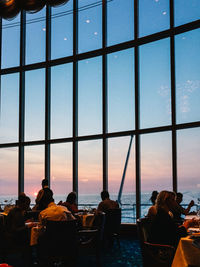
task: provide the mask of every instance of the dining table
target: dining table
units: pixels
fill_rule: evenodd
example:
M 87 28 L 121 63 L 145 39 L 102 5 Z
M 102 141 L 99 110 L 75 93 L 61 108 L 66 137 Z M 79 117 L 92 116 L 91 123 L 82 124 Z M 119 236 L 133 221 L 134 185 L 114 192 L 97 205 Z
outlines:
M 82 226 L 85 227 L 90 227 L 94 224 L 93 223 L 95 216 L 96 215 L 92 212 L 79 212 L 75 214 L 75 215 L 79 217 L 82 223 Z
M 188 229 L 188 236 L 184 237 L 179 240 L 179 242 L 171 267 L 190 267 L 188 266 L 200 267 L 200 247 L 198 247 L 194 245 L 194 241 L 196 240 L 200 241 L 200 229 L 198 226 L 191 228 Z M 194 218 L 199 220 L 199 218 L 195 215 L 187 215 L 184 220 L 189 220 Z

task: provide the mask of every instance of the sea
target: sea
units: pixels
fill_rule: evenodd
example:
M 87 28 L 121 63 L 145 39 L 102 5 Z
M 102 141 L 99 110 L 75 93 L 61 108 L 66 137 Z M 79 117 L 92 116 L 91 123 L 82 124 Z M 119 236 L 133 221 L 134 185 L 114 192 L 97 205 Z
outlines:
M 124 193 L 121 198 L 122 218 L 122 223 L 136 223 L 136 195 L 132 193 Z M 79 209 L 90 210 L 94 208 L 97 208 L 98 204 L 101 200 L 100 196 L 93 194 L 80 194 L 78 197 Z M 200 206 L 200 191 L 184 191 L 183 194 L 183 202 L 180 204 L 183 206 L 187 206 L 190 201 L 194 199 L 195 205 L 190 211 L 197 211 Z M 144 217 L 146 215 L 151 204 L 150 200 L 151 192 L 146 192 L 141 194 L 141 217 Z M 0 204 L 3 209 L 5 206 L 14 205 L 17 198 L 17 196 L 11 195 L 5 196 L 0 196 Z M 56 202 L 57 204 L 60 200 L 65 201 L 66 199 L 66 195 L 54 195 L 55 204 Z M 117 194 L 110 194 L 110 198 L 117 201 Z M 33 206 L 35 202 L 35 198 L 31 196 L 31 206 Z

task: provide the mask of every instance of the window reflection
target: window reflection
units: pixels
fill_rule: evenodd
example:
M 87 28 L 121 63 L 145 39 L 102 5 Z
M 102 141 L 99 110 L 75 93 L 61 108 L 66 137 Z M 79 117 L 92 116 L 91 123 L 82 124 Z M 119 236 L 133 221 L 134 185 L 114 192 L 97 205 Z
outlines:
M 189 191 L 188 197 L 190 197 L 190 200 L 194 198 L 194 202 L 195 200 L 197 203 L 197 199 L 199 196 L 199 190 L 200 184 L 199 180 L 200 166 L 199 164 L 200 160 L 200 128 L 196 128 L 192 129 L 189 129 L 181 130 L 177 132 L 177 164 L 178 186 L 178 191 L 183 191 L 181 192 Z
M 125 172 L 125 175 L 124 183 L 122 187 L 122 191 L 121 200 L 123 210 L 122 211 L 123 222 L 134 222 L 136 214 L 135 213 L 135 205 L 136 201 L 135 190 L 135 156 L 134 151 L 135 145 L 135 141 L 134 136 L 131 144 L 131 136 L 115 138 L 108 138 L 108 189 L 113 199 L 114 200 L 118 200 L 118 195 L 122 182 L 122 178 L 124 173 Z M 126 173 L 125 170 L 125 163 L 127 159 L 127 164 Z M 130 153 L 128 158 L 128 156 L 129 146 L 130 148 Z
M 78 3 L 79 10 L 78 19 L 78 37 L 79 35 L 78 42 L 78 49 L 79 53 L 81 53 L 101 48 L 102 46 L 102 25 L 101 27 L 102 21 L 102 3 L 101 1 L 97 2 L 96 0 L 79 0 Z
M 41 188 L 41 183 L 43 178 L 44 180 L 44 146 L 40 145 L 36 146 L 31 146 L 25 147 L 24 158 L 24 191 L 31 199 L 33 204 L 34 203 L 35 205 L 35 199 L 37 195 L 37 193 Z
M 189 0 L 191 1 L 185 0 L 177 0 L 175 1 L 174 1 L 175 19 L 175 26 L 179 26 L 179 25 L 194 21 L 194 20 L 198 20 L 200 16 L 200 1 L 198 0 Z
M 19 76 L 18 72 L 13 74 L 3 75 L 1 78 L 1 102 L 0 109 L 1 107 L 0 114 L 0 143 L 3 143 L 18 142 L 18 126 L 19 118 L 18 120 L 19 112 Z
M 172 190 L 172 149 L 171 136 L 171 132 L 165 132 L 161 133 L 146 134 L 141 136 L 141 204 L 151 204 L 149 200 L 150 196 L 151 196 L 151 192 L 155 190 L 159 192 L 163 190 Z M 141 213 L 143 217 L 147 212 L 149 207 L 141 206 Z
M 102 132 L 102 60 L 101 56 L 96 58 L 80 61 L 78 67 L 79 74 L 78 83 L 78 121 L 79 127 L 78 131 L 79 135 L 84 135 L 97 134 Z
M 38 69 L 40 70 L 35 70 L 26 72 L 25 97 L 25 140 L 35 140 L 44 139 L 45 119 L 45 82 L 44 77 L 45 79 L 45 74 L 43 69 Z
M 154 42 L 140 47 L 140 127 L 143 128 L 153 127 L 167 125 L 171 124 L 171 96 L 170 73 L 170 39 L 165 39 L 160 41 Z
M 68 137 L 72 136 L 72 79 L 72 65 L 70 62 L 69 64 L 65 64 L 54 67 L 52 67 L 51 72 L 51 139 Z
M 13 204 L 15 204 L 15 199 L 17 199 L 18 191 L 18 149 L 14 147 L 10 148 L 1 148 L 0 151 L 0 204 L 6 204 L 8 203 L 4 201 L 7 200 Z
M 134 108 L 134 49 L 131 48 L 120 52 L 114 53 L 108 55 L 108 74 L 109 72 L 108 79 L 108 131 L 111 132 L 117 131 L 130 130 L 134 129 L 135 125 Z
M 127 41 L 134 39 L 134 1 L 132 0 L 116 0 L 114 1 L 107 1 L 107 15 L 108 13 L 107 20 L 107 44 L 108 46 Z
M 102 189 L 102 141 L 100 140 L 94 140 L 90 141 L 85 141 L 79 142 L 78 147 L 79 154 L 78 157 L 78 182 L 79 194 L 99 196 Z
M 151 34 L 168 29 L 170 25 L 170 21 L 169 6 L 170 1 L 166 0 L 141 0 L 143 1 L 138 1 L 139 5 L 139 35 L 140 37 Z
M 1 65 L 2 63 L 2 68 L 7 68 L 17 66 L 19 66 L 20 50 L 20 15 L 19 15 L 11 21 L 9 20 L 2 20 L 2 60 Z
M 53 59 L 63 57 L 69 56 L 73 54 L 73 1 L 69 1 L 66 5 L 58 7 L 52 8 L 52 36 L 51 40 L 52 44 L 51 52 L 52 52 L 51 58 Z
M 65 200 L 68 193 L 72 191 L 72 147 L 71 143 L 64 143 L 60 144 L 52 144 L 51 147 L 51 189 L 53 190 L 56 201 L 61 200 Z
M 200 107 L 199 103 L 200 99 L 200 82 L 199 73 L 200 55 L 199 51 L 200 43 L 200 29 L 196 29 L 198 30 L 191 31 L 187 33 L 181 34 L 176 36 L 175 40 L 176 70 L 176 98 L 177 104 L 176 108 L 177 114 L 177 123 L 182 123 L 196 121 L 200 121 Z
M 43 61 L 45 60 L 45 50 L 46 30 L 46 8 L 43 8 L 42 10 L 36 13 L 32 14 L 26 14 L 26 64 L 30 64 Z

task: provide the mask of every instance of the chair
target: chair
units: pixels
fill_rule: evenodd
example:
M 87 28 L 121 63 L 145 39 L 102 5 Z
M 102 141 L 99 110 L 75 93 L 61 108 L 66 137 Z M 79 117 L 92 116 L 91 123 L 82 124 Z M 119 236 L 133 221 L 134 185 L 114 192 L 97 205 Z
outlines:
M 104 245 L 110 247 L 112 247 L 115 240 L 117 241 L 118 245 L 119 248 L 120 246 L 120 234 L 121 216 L 121 208 L 116 208 L 118 209 L 110 209 L 105 212 L 105 218 L 104 237 Z
M 170 267 L 172 263 L 175 252 L 175 248 L 173 246 L 160 244 L 155 244 L 151 243 L 151 230 L 150 232 L 151 226 L 151 219 L 147 218 L 141 218 L 137 220 L 137 227 L 140 244 L 141 248 L 143 263 L 143 267 Z
M 63 263 L 67 264 L 67 266 L 76 266 L 76 262 L 78 251 L 78 242 L 77 227 L 77 223 L 75 219 L 70 221 L 46 221 L 46 229 L 44 233 L 38 238 L 38 242 L 37 249 L 40 266 L 54 266 L 54 264 L 58 264 Z
M 101 266 L 101 252 L 102 244 L 104 229 L 105 217 L 105 213 L 97 213 L 95 216 L 92 227 L 83 227 L 81 231 L 80 229 L 78 233 L 79 235 L 79 256 L 89 257 L 93 255 L 95 255 L 96 259 L 96 266 Z

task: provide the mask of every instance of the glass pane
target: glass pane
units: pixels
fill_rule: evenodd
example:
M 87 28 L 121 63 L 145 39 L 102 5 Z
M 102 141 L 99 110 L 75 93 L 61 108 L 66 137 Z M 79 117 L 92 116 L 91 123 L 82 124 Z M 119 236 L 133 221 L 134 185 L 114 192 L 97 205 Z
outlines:
M 139 35 L 140 37 L 151 34 L 168 29 L 170 26 L 170 21 L 169 16 L 170 18 L 169 5 L 170 1 L 168 0 L 140 0 L 139 3 Z
M 140 124 L 141 128 L 153 127 L 167 125 L 171 123 L 171 102 L 170 67 L 170 39 L 165 39 L 160 41 L 154 42 L 140 47 Z
M 40 70 L 28 71 L 26 73 L 26 80 L 25 89 L 26 87 L 25 96 L 25 141 L 32 140 L 44 139 L 45 125 L 45 74 L 44 69 L 38 69 Z
M 64 143 L 60 144 L 55 144 L 51 145 L 51 189 L 53 189 L 55 202 L 57 203 L 61 200 L 65 202 L 67 194 L 72 191 L 72 144 L 70 143 Z
M 52 59 L 69 56 L 73 54 L 73 1 L 69 1 L 63 6 L 52 8 L 52 32 L 51 39 L 52 45 L 51 50 L 52 54 L 51 57 Z
M 18 193 L 18 149 L 16 148 L 1 148 L 0 151 L 0 205 L 5 204 L 15 204 L 15 200 L 17 199 Z
M 134 51 L 132 48 L 130 49 L 114 53 L 108 55 L 108 128 L 109 132 L 120 131 L 131 130 L 135 128 L 134 101 L 134 58 Z
M 3 75 L 1 78 L 1 96 L 0 101 L 1 101 L 0 105 L 1 109 L 0 124 L 0 142 L 2 143 L 17 142 L 18 140 L 18 133 L 19 111 L 19 77 L 18 73 L 13 74 Z
M 174 1 L 175 22 L 175 26 L 179 26 L 179 25 L 183 24 L 196 20 L 198 20 L 200 16 L 200 1 L 198 0 L 178 0 Z
M 79 195 L 80 193 L 79 203 L 83 204 L 80 200 L 85 198 L 84 202 L 87 204 L 91 204 L 92 203 L 87 203 L 87 201 L 91 201 L 97 205 L 98 204 L 98 200 L 100 200 L 100 193 L 102 189 L 102 141 L 100 140 L 96 140 L 94 141 L 85 141 L 79 142 L 79 146 L 78 148 L 79 154 L 78 158 L 79 162 L 78 167 L 78 181 Z M 90 196 L 93 195 L 92 197 Z
M 132 0 L 117 0 L 113 1 L 107 1 L 107 41 L 108 46 L 127 41 L 134 39 L 134 1 Z
M 81 53 L 101 48 L 102 46 L 102 3 L 101 1 L 91 0 L 79 0 L 78 3 L 79 10 L 78 23 L 79 27 L 78 28 L 78 36 L 79 34 L 78 43 L 78 49 L 79 53 Z
M 163 133 L 146 134 L 141 136 L 141 193 L 142 191 L 141 198 L 141 215 L 143 218 L 145 214 L 146 215 L 149 208 L 152 204 L 149 199 L 150 199 L 151 193 L 155 190 L 159 192 L 163 190 L 172 190 L 172 155 L 171 132 L 161 132 Z
M 52 67 L 51 72 L 51 138 L 62 138 L 72 136 L 72 104 L 73 100 L 72 97 L 73 86 L 72 82 L 73 78 L 72 71 L 72 64 L 64 64 L 56 67 Z
M 108 187 L 111 197 L 111 199 L 116 200 L 118 199 L 118 194 L 120 187 L 124 171 L 125 171 L 125 164 L 127 159 L 127 166 L 126 170 L 124 183 L 121 197 L 122 209 L 122 222 L 127 222 L 131 223 L 135 222 L 136 214 L 136 209 L 135 202 L 136 204 L 135 185 L 135 157 L 134 153 L 135 145 L 135 140 L 133 136 L 132 145 L 130 136 L 126 136 L 128 137 L 112 138 L 108 139 Z M 128 158 L 129 145 L 130 147 L 130 153 Z
M 3 68 L 7 68 L 17 66 L 19 65 L 20 51 L 20 15 L 19 15 L 11 21 L 2 19 L 2 67 Z
M 79 84 L 78 93 L 78 111 L 79 135 L 83 135 L 96 134 L 101 133 L 102 129 L 102 57 L 98 57 L 92 59 L 80 61 L 78 67 L 79 65 L 79 69 L 78 86 Z
M 200 80 L 199 75 L 200 55 L 199 51 L 200 43 L 200 29 L 199 29 L 175 36 L 175 45 L 176 67 L 176 100 L 177 104 L 176 108 L 177 116 L 177 123 L 183 123 L 200 120 L 200 104 L 199 106 L 200 98 Z
M 46 28 L 46 8 L 43 8 L 42 10 L 36 13 L 32 14 L 26 14 L 26 64 L 30 64 L 42 61 L 46 60 L 45 59 L 45 48 Z
M 44 180 L 44 146 L 38 145 L 40 146 L 31 146 L 25 147 L 24 166 L 24 191 L 31 199 L 31 203 L 35 204 L 35 199 L 39 190 L 41 189 L 41 183 L 43 178 Z
M 197 204 L 197 200 L 200 196 L 199 194 L 200 182 L 199 178 L 200 168 L 199 161 L 200 163 L 200 128 L 195 128 L 191 129 L 181 130 L 177 132 L 177 163 L 178 185 L 178 191 L 184 192 L 184 200 L 187 204 L 193 199 Z

